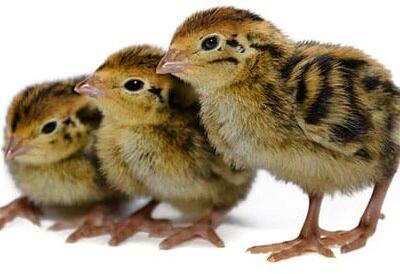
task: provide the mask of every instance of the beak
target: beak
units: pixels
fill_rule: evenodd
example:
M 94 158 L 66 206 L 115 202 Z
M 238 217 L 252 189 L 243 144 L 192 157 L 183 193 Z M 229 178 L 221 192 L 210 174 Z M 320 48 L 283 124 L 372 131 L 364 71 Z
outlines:
M 25 154 L 30 148 L 30 146 L 26 145 L 24 145 L 24 139 L 20 137 L 16 136 L 11 136 L 8 142 L 5 152 L 5 159 L 8 160 L 12 160 L 16 157 Z
M 178 50 L 172 48 L 166 53 L 159 63 L 156 70 L 156 73 L 161 74 L 177 73 L 182 72 L 188 67 L 191 65 L 188 60 L 188 55 L 187 51 Z
M 74 89 L 75 91 L 76 92 L 80 94 L 85 95 L 92 97 L 98 97 L 106 95 L 100 90 L 95 86 L 103 82 L 100 77 L 93 75 L 92 75 L 77 84 Z

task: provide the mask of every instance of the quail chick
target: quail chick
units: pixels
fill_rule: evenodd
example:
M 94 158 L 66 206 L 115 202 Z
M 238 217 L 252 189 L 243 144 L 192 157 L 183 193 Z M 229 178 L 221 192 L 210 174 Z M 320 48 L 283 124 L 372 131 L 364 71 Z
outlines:
M 104 179 L 98 171 L 98 163 L 93 144 L 96 130 L 102 118 L 100 111 L 85 97 L 74 92 L 74 87 L 83 77 L 72 79 L 43 83 L 27 87 L 16 96 L 9 107 L 7 117 L 5 156 L 8 168 L 17 186 L 25 196 L 0 209 L 0 227 L 18 215 L 23 216 L 38 224 L 39 220 L 38 208 L 45 206 L 80 206 L 96 204 L 113 198 L 117 195 L 106 186 Z M 109 219 L 104 214 L 106 209 L 102 206 L 97 206 L 85 217 L 70 221 L 64 221 L 56 224 L 52 229 L 59 229 L 80 226 L 67 240 L 73 242 L 84 236 L 100 234 L 100 230 L 95 229 L 94 224 L 104 222 L 104 227 L 111 224 Z
M 167 249 L 196 237 L 202 237 L 220 248 L 224 244 L 214 230 L 216 225 L 224 214 L 246 196 L 254 175 L 252 170 L 238 170 L 226 165 L 210 146 L 197 117 L 197 99 L 189 86 L 169 75 L 157 75 L 155 69 L 164 52 L 160 49 L 145 45 L 126 48 L 111 55 L 96 71 L 92 76 L 78 85 L 76 91 L 93 97 L 104 114 L 104 119 L 99 130 L 97 147 L 102 169 L 107 176 L 107 181 L 115 188 L 131 196 L 144 195 L 154 199 L 145 207 L 116 225 L 110 244 L 116 245 L 138 231 L 143 230 L 155 234 L 171 234 L 160 244 L 160 248 Z M 164 220 L 153 220 L 150 214 L 160 201 L 168 203 L 185 213 L 198 215 L 200 219 L 191 226 L 171 231 L 169 224 Z
M 309 208 L 305 223 L 298 238 L 287 242 L 251 248 L 252 253 L 272 253 L 268 260 L 276 261 L 300 255 L 306 252 L 316 252 L 329 257 L 335 256 L 328 247 L 333 244 L 341 245 L 341 252 L 348 252 L 362 247 L 375 232 L 385 195 L 398 166 L 399 156 L 399 130 L 400 91 L 392 82 L 390 72 L 376 61 L 361 51 L 351 47 L 322 44 L 316 42 L 294 43 L 272 24 L 259 16 L 248 11 L 225 7 L 198 12 L 187 19 L 175 32 L 168 52 L 158 66 L 158 73 L 170 73 L 192 84 L 200 97 L 201 109 L 201 118 L 211 142 L 227 161 L 239 166 L 267 169 L 279 179 L 297 184 L 309 195 Z M 324 194 L 339 192 L 349 194 L 369 186 L 375 186 L 372 196 L 357 228 L 347 232 L 328 232 L 320 229 L 318 223 L 319 211 Z

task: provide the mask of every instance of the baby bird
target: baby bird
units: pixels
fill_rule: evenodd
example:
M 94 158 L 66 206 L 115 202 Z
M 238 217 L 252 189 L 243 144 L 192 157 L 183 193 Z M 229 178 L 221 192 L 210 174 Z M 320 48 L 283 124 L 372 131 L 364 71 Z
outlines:
M 98 172 L 98 163 L 93 144 L 95 136 L 95 131 L 98 127 L 102 118 L 100 111 L 85 97 L 74 92 L 74 87 L 83 77 L 72 79 L 43 83 L 28 87 L 19 93 L 13 100 L 8 110 L 7 119 L 5 156 L 9 170 L 17 186 L 25 196 L 0 209 L 0 227 L 17 216 L 26 217 L 34 223 L 39 224 L 39 214 L 38 209 L 43 206 L 81 206 L 99 203 L 114 197 L 115 193 L 106 186 L 104 177 Z M 66 241 L 73 242 L 84 236 L 95 235 L 101 232 L 94 227 L 95 223 L 103 222 L 109 225 L 110 221 L 104 215 L 104 209 L 100 206 L 95 208 L 86 218 L 79 218 L 73 221 L 67 221 L 56 224 L 53 228 L 59 229 L 82 225 Z
M 116 245 L 140 230 L 159 235 L 169 235 L 159 246 L 163 249 L 168 249 L 192 238 L 200 237 L 209 241 L 218 247 L 225 245 L 213 229 L 224 214 L 246 196 L 254 175 L 254 170 L 237 170 L 223 163 L 222 159 L 212 149 L 197 118 L 197 99 L 188 86 L 170 75 L 157 75 L 155 69 L 165 52 L 157 48 L 145 45 L 129 47 L 113 54 L 100 66 L 92 76 L 78 85 L 75 91 L 94 97 L 97 104 L 104 114 L 104 119 L 99 130 L 97 148 L 102 170 L 107 176 L 107 181 L 114 188 L 130 196 L 148 196 L 154 198 L 149 204 L 117 224 L 110 241 L 110 245 Z M 173 230 L 167 220 L 156 220 L 151 218 L 151 213 L 160 201 L 168 203 L 185 213 L 199 215 L 200 219 L 189 227 Z
M 230 7 L 224 7 L 198 12 L 187 19 L 175 32 L 168 52 L 158 66 L 157 73 L 171 73 L 193 85 L 200 97 L 201 109 L 201 118 L 211 142 L 227 161 L 237 166 L 267 169 L 279 179 L 299 185 L 309 196 L 309 208 L 305 223 L 298 238 L 287 242 L 251 248 L 252 253 L 271 253 L 269 261 L 277 261 L 310 252 L 316 252 L 329 257 L 335 256 L 328 247 L 333 244 L 341 245 L 341 252 L 348 252 L 362 247 L 375 232 L 385 195 L 398 166 L 400 146 L 399 135 L 400 91 L 392 82 L 390 72 L 376 61 L 361 51 L 350 47 L 322 44 L 315 42 L 295 43 L 269 22 L 251 12 Z M 368 186 L 374 186 L 373 194 L 358 227 L 348 232 L 328 232 L 320 229 L 318 223 L 320 208 L 324 194 L 339 192 L 349 194 Z

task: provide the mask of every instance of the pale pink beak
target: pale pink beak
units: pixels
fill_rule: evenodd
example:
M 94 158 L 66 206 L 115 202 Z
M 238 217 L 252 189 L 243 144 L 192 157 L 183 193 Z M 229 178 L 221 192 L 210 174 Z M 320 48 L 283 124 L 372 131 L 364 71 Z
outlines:
M 76 85 L 74 89 L 77 93 L 91 97 L 96 97 L 105 96 L 104 92 L 97 88 L 97 84 L 98 85 L 102 83 L 102 80 L 97 76 L 93 75 L 80 82 Z
M 156 69 L 156 73 L 158 74 L 162 74 L 177 73 L 182 72 L 191 65 L 188 60 L 188 55 L 187 51 L 184 51 L 171 48 L 164 56 L 159 63 Z
M 20 137 L 16 136 L 11 136 L 8 142 L 5 152 L 5 159 L 8 160 L 12 160 L 16 157 L 25 154 L 31 147 L 28 145 L 24 145 L 24 139 Z

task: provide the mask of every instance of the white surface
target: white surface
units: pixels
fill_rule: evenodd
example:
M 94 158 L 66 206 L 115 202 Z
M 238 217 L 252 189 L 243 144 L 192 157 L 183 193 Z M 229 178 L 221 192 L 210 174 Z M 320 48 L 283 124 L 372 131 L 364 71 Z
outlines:
M 134 43 L 151 43 L 166 46 L 176 26 L 193 11 L 222 4 L 234 4 L 239 7 L 248 8 L 269 19 L 295 39 L 311 39 L 356 46 L 367 51 L 393 71 L 395 82 L 400 85 L 399 40 L 397 29 L 400 23 L 398 1 L 182 1 L 111 1 L 105 4 L 98 1 L 13 1 L 0 2 L 0 75 L 1 81 L 0 128 L 4 128 L 4 119 L 7 106 L 14 94 L 23 87 L 34 82 L 79 74 L 92 71 L 113 51 Z M 96 273 L 172 272 L 177 273 L 226 273 L 234 271 L 241 273 L 350 273 L 354 271 L 366 271 L 377 272 L 384 268 L 386 274 L 398 268 L 398 250 L 400 226 L 399 174 L 395 179 L 384 206 L 385 220 L 380 222 L 377 232 L 364 249 L 342 256 L 336 248 L 337 259 L 326 259 L 318 255 L 309 255 L 274 264 L 265 262 L 266 255 L 251 255 L 244 252 L 251 245 L 275 242 L 292 238 L 299 232 L 307 207 L 307 198 L 296 187 L 276 182 L 264 172 L 260 172 L 255 185 L 248 199 L 230 213 L 218 231 L 227 244 L 225 249 L 217 249 L 200 240 L 192 242 L 171 251 L 159 251 L 157 247 L 158 239 L 149 239 L 142 233 L 119 247 L 107 247 L 107 237 L 91 239 L 72 245 L 63 242 L 68 232 L 54 233 L 44 230 L 50 225 L 50 221 L 43 222 L 43 229 L 35 227 L 20 218 L 0 232 L 0 268 L 2 273 L 69 273 L 89 271 Z M 371 191 L 367 190 L 352 197 L 338 197 L 325 199 L 321 216 L 321 224 L 328 229 L 347 229 L 356 225 L 369 197 Z M 0 179 L 0 204 L 5 204 L 18 195 L 1 160 Z M 169 211 L 164 207 L 157 211 L 157 216 L 165 216 Z

